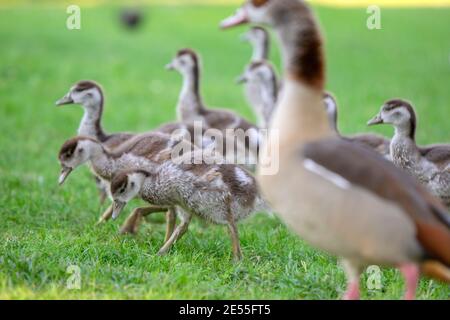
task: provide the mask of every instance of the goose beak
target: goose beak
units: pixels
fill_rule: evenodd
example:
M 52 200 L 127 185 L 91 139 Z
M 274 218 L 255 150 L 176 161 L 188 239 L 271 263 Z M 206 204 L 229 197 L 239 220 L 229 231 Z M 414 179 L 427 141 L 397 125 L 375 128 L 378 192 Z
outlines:
M 74 102 L 72 98 L 71 99 L 70 94 L 67 94 L 67 95 L 55 102 L 56 106 L 60 106 L 69 104 L 73 104 Z
M 383 124 L 384 122 L 384 121 L 381 116 L 380 114 L 376 115 L 375 117 L 368 121 L 367 125 L 370 126 L 376 125 L 379 124 Z
M 173 62 L 170 63 L 165 66 L 165 69 L 169 71 L 173 71 L 175 68 Z
M 61 170 L 61 172 L 58 180 L 58 184 L 61 185 L 63 184 L 69 175 L 72 171 L 73 169 L 69 167 L 63 166 Z
M 122 201 L 115 200 L 113 204 L 113 208 L 112 219 L 115 220 L 119 215 L 125 206 L 127 204 L 124 202 L 120 202 Z
M 225 29 L 248 23 L 249 21 L 248 15 L 246 10 L 243 8 L 241 8 L 237 10 L 235 14 L 223 20 L 220 24 L 220 28 Z
M 245 75 L 243 75 L 239 76 L 236 80 L 236 84 L 242 84 L 247 82 L 247 79 Z

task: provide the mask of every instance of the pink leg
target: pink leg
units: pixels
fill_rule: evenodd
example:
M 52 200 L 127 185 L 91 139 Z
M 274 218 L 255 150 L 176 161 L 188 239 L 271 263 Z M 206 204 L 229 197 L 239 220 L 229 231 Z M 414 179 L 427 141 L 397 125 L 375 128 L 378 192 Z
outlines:
M 360 296 L 359 291 L 359 282 L 358 280 L 354 280 L 349 283 L 345 294 L 344 295 L 343 299 L 346 300 L 359 300 Z
M 420 273 L 419 268 L 417 265 L 413 264 L 404 264 L 399 267 L 399 268 L 403 275 L 405 279 L 406 285 L 406 291 L 404 299 L 407 300 L 414 300 L 418 283 Z
M 343 297 L 344 300 L 359 300 L 360 298 L 359 286 L 360 274 L 360 266 L 356 263 L 345 259 L 341 261 L 344 268 L 347 278 L 348 283 L 346 292 Z

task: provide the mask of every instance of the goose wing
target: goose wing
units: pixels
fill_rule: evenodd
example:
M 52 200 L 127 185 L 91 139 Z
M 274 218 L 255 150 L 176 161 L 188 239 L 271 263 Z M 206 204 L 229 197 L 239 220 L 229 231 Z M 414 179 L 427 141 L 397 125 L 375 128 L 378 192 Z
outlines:
M 346 180 L 352 184 L 361 187 L 379 197 L 381 201 L 387 201 L 396 203 L 411 220 L 415 223 L 417 231 L 417 238 L 430 256 L 450 266 L 450 223 L 449 214 L 444 206 L 436 199 L 423 189 L 415 179 L 397 168 L 392 164 L 384 159 L 375 152 L 371 150 L 341 139 L 333 138 L 307 144 L 301 150 L 302 160 L 308 159 L 323 167 Z

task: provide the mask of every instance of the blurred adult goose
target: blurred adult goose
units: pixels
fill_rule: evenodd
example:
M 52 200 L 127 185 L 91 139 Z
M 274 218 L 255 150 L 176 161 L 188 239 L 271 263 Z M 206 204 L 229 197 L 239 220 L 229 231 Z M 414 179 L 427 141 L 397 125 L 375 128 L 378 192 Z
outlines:
M 353 142 L 359 143 L 374 150 L 380 154 L 386 159 L 390 160 L 390 140 L 380 135 L 369 133 L 362 133 L 353 135 L 343 136 L 340 133 L 338 129 L 337 122 L 338 119 L 337 102 L 334 96 L 329 92 L 324 92 L 324 100 L 326 109 L 330 124 L 335 133 L 343 138 L 348 141 Z
M 285 72 L 284 87 L 271 123 L 271 132 L 279 131 L 279 149 L 274 142 L 274 136 L 263 146 L 261 156 L 264 160 L 267 153 L 269 160 L 279 157 L 279 171 L 273 175 L 264 175 L 260 166 L 258 178 L 264 195 L 288 226 L 314 246 L 342 258 L 349 282 L 345 298 L 354 299 L 359 298 L 359 277 L 364 267 L 373 264 L 399 267 L 406 279 L 406 298 L 410 299 L 414 297 L 420 270 L 439 278 L 449 281 L 450 251 L 450 233 L 446 210 L 439 201 L 430 195 L 411 177 L 369 149 L 339 138 L 330 127 L 323 103 L 325 76 L 325 62 L 322 39 L 314 17 L 306 2 L 298 0 L 252 0 L 246 2 L 235 15 L 222 21 L 222 27 L 229 27 L 247 22 L 264 23 L 273 26 L 281 42 Z
M 278 96 L 278 86 L 277 77 L 273 67 L 269 62 L 265 61 L 251 62 L 246 68 L 243 74 L 238 79 L 238 83 L 244 83 L 244 87 L 247 99 L 254 112 L 258 119 L 258 126 L 261 128 L 268 128 L 269 122 L 275 108 Z
M 404 100 L 398 99 L 394 99 L 386 102 L 382 107 L 378 115 L 369 121 L 368 125 L 384 124 L 382 123 L 394 125 L 395 133 L 390 144 L 390 150 L 393 163 L 418 179 L 433 194 L 441 199 L 446 206 L 450 208 L 450 144 L 434 145 L 423 147 L 417 146 L 415 137 L 417 122 L 416 114 L 411 104 Z

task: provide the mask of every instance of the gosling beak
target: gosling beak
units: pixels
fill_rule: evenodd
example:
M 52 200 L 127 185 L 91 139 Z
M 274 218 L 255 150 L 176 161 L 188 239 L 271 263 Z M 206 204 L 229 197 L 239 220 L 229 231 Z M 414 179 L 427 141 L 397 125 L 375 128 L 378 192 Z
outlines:
M 239 76 L 236 80 L 236 84 L 242 84 L 247 82 L 247 79 L 245 75 L 243 75 Z
M 65 95 L 63 98 L 62 98 L 55 102 L 56 106 L 60 106 L 69 104 L 73 104 L 74 102 L 70 95 L 70 94 Z
M 122 201 L 115 200 L 113 203 L 113 208 L 112 219 L 114 219 L 115 220 L 119 215 L 125 206 L 127 204 L 124 202 L 120 202 Z
M 248 23 L 249 21 L 248 15 L 246 10 L 242 7 L 243 8 L 238 9 L 235 14 L 223 20 L 220 24 L 220 28 L 225 29 Z
M 166 70 L 171 71 L 175 69 L 173 62 L 170 63 L 165 66 L 165 68 Z
M 72 171 L 73 169 L 69 167 L 63 166 L 61 170 L 61 172 L 58 180 L 58 184 L 61 185 L 63 184 L 69 175 Z
M 384 122 L 384 121 L 381 116 L 380 114 L 376 115 L 375 117 L 368 121 L 367 125 L 370 126 L 379 124 L 383 124 Z

